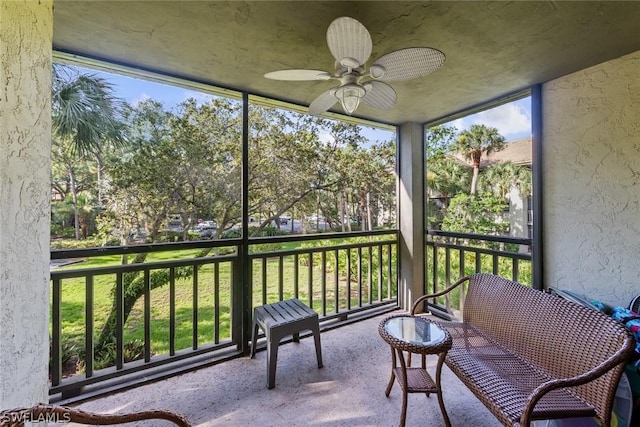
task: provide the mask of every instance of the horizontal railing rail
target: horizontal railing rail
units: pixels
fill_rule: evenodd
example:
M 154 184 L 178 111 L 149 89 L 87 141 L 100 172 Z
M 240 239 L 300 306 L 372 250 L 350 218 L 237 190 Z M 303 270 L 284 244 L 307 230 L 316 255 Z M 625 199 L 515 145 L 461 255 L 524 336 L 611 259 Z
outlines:
M 90 392 L 99 393 L 100 388 L 111 389 L 117 382 L 138 381 L 200 363 L 206 364 L 241 355 L 243 329 L 242 315 L 237 296 L 243 290 L 241 272 L 246 264 L 251 284 L 251 295 L 244 296 L 252 307 L 294 297 L 299 298 L 319 313 L 321 321 L 356 319 L 368 311 L 397 306 L 397 231 L 383 231 L 275 237 L 248 239 L 248 251 L 242 250 L 243 239 L 228 239 L 87 249 L 51 250 L 51 260 L 83 261 L 51 269 L 51 326 L 50 391 L 51 401 L 69 401 Z M 111 338 L 106 340 L 103 335 L 107 324 L 112 328 Z
M 460 233 L 435 230 L 428 230 L 425 235 L 426 251 L 425 293 L 435 293 L 445 289 L 460 278 L 470 274 L 484 272 L 502 276 L 532 286 L 531 239 L 506 236 L 482 235 L 467 233 Z M 437 298 L 430 302 L 430 310 L 447 317 L 463 309 L 465 293 L 465 288 L 453 292 L 445 297 Z
M 253 244 L 276 243 L 284 241 L 292 242 L 305 241 L 330 240 L 342 240 L 350 238 L 357 238 L 375 236 L 394 236 L 396 239 L 398 234 L 397 230 L 386 230 L 382 229 L 380 230 L 345 232 L 331 232 L 312 234 L 305 234 L 276 236 L 254 237 L 250 238 L 250 243 Z
M 212 248 L 232 246 L 236 246 L 242 243 L 242 239 L 235 238 L 233 239 L 209 240 L 188 241 L 184 242 L 160 243 L 137 244 L 129 246 L 110 246 L 90 248 L 58 249 L 51 250 L 50 255 L 52 260 L 67 259 L 90 257 L 114 255 L 121 255 L 173 251 L 182 250 Z

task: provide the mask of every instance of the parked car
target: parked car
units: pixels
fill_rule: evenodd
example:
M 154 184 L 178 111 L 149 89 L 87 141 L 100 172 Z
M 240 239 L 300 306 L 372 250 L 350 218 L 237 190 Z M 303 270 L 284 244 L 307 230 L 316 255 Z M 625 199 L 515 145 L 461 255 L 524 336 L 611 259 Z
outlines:
M 198 233 L 200 237 L 206 238 L 210 238 L 214 236 L 216 229 L 215 227 L 207 226 L 203 226 L 205 227 L 201 227 L 196 230 Z
M 195 225 L 194 224 L 193 230 L 197 231 L 204 228 L 217 228 L 216 223 L 213 221 L 202 221 Z

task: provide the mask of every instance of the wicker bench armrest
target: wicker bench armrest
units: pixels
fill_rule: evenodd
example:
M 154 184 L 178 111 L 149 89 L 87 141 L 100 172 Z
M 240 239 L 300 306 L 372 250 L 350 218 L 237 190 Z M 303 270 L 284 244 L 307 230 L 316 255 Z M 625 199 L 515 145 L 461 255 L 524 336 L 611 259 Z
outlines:
M 598 378 L 605 374 L 619 364 L 625 362 L 633 351 L 634 345 L 633 338 L 628 334 L 621 348 L 604 361 L 597 366 L 586 372 L 576 376 L 568 378 L 563 378 L 550 380 L 536 387 L 529 396 L 526 401 L 521 415 L 520 422 L 520 426 L 529 426 L 531 422 L 531 416 L 536 405 L 541 398 L 546 394 L 554 390 L 561 388 L 573 387 L 585 384 Z
M 190 422 L 181 414 L 167 410 L 152 410 L 128 413 L 126 414 L 106 414 L 90 412 L 64 406 L 44 404 L 40 404 L 35 406 L 27 408 L 19 408 L 8 410 L 0 411 L 0 426 L 5 427 L 24 426 L 25 422 L 32 421 L 36 422 L 40 421 L 61 422 L 72 422 L 81 424 L 98 425 L 108 425 L 128 423 L 138 421 L 158 419 L 169 421 L 180 427 L 191 427 Z
M 411 315 L 415 314 L 415 312 L 419 304 L 425 300 L 431 298 L 439 297 L 448 293 L 470 279 L 472 276 L 465 276 L 447 288 L 442 291 L 432 294 L 424 295 L 419 297 L 413 304 L 411 310 Z

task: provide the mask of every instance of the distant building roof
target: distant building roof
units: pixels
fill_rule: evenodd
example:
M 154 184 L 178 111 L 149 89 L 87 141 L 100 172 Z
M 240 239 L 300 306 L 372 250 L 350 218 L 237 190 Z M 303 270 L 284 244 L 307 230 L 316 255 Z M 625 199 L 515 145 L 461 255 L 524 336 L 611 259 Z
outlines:
M 481 168 L 489 166 L 496 163 L 509 162 L 509 161 L 517 165 L 521 165 L 530 166 L 532 163 L 532 157 L 531 136 L 507 142 L 503 150 L 491 153 L 483 158 L 481 161 Z
M 497 163 L 511 162 L 516 165 L 531 166 L 532 162 L 532 157 L 531 136 L 506 142 L 503 150 L 491 153 L 487 156 L 483 155 L 480 166 L 481 169 Z M 471 162 L 458 152 L 452 155 L 458 160 L 470 167 L 472 166 Z

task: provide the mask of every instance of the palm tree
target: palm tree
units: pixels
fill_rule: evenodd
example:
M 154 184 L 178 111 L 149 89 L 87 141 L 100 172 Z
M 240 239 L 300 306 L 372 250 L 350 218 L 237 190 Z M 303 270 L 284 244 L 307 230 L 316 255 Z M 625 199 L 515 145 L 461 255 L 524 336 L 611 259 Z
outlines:
M 102 152 L 104 144 L 108 142 L 117 146 L 125 143 L 124 128 L 120 119 L 123 102 L 115 97 L 113 87 L 104 79 L 91 75 L 74 73 L 71 69 L 55 63 L 52 70 L 52 127 L 54 139 L 54 149 L 64 154 L 70 180 L 70 188 L 73 201 L 75 234 L 76 239 L 80 239 L 80 223 L 78 199 L 78 189 L 73 168 L 75 161 L 92 156 L 97 160 L 98 196 L 98 204 L 102 201 L 101 187 L 102 175 Z
M 113 86 L 102 78 L 87 74 L 76 74 L 72 69 L 55 63 L 52 69 L 52 124 L 54 135 L 62 139 L 68 139 L 72 142 L 74 153 L 80 155 L 87 155 L 99 151 L 106 140 L 116 144 L 124 143 L 124 128 L 120 119 L 124 102 L 115 96 Z
M 486 190 L 496 194 L 504 200 L 512 187 L 517 187 L 522 195 L 528 195 L 531 190 L 531 170 L 527 167 L 515 165 L 513 162 L 501 162 L 484 169 L 479 178 L 479 186 L 485 188 Z
M 462 188 L 468 188 L 469 182 L 469 167 L 456 159 L 446 156 L 442 156 L 431 159 L 427 159 L 427 171 L 426 176 L 427 184 L 427 188 L 432 195 L 438 195 L 441 199 L 444 207 L 446 207 L 450 198 L 464 189 Z
M 473 167 L 473 175 L 470 194 L 475 196 L 476 192 L 481 159 L 483 154 L 489 154 L 495 151 L 499 151 L 503 149 L 505 145 L 505 138 L 501 136 L 496 128 L 490 127 L 483 125 L 472 125 L 469 130 L 461 132 L 454 144 L 454 150 L 463 154 L 465 158 L 472 161 Z

